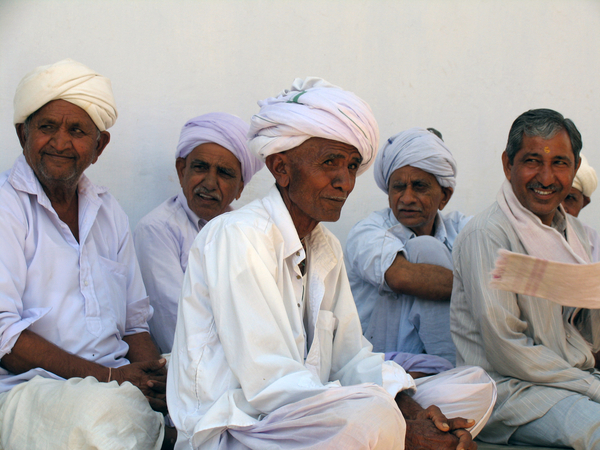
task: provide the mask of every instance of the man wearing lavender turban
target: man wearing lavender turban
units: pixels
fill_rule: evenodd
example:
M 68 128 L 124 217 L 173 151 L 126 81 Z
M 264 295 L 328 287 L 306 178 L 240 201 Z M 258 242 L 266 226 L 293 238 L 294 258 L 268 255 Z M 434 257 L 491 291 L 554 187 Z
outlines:
M 316 78 L 295 81 L 291 89 L 259 103 L 261 110 L 251 120 L 249 148 L 264 160 L 276 183 L 265 198 L 212 220 L 200 232 L 191 249 L 180 301 L 167 388 L 170 414 L 178 429 L 178 449 L 246 449 L 250 448 L 309 449 L 354 448 L 403 449 L 406 442 L 420 448 L 455 448 L 460 440 L 465 449 L 474 448 L 469 432 L 461 428 L 475 424 L 464 419 L 446 419 L 438 408 L 417 395 L 429 409 L 425 410 L 409 395 L 415 387 L 414 380 L 399 366 L 370 351 L 372 346 L 363 338 L 348 281 L 339 242 L 320 222 L 338 220 L 342 208 L 355 183 L 356 176 L 370 166 L 377 150 L 378 128 L 369 106 L 355 95 Z M 421 444 L 431 435 L 441 439 L 435 443 Z M 400 409 L 413 421 L 405 422 Z
M 597 189 L 598 181 L 596 171 L 589 164 L 585 155 L 580 154 L 581 163 L 573 181 L 573 184 L 569 193 L 562 204 L 566 212 L 577 218 L 580 211 L 591 202 L 591 195 Z M 600 262 L 600 236 L 595 229 L 584 223 L 583 225 L 590 241 L 592 257 L 592 262 Z
M 427 374 L 437 373 L 453 367 L 455 362 L 455 350 L 450 333 L 449 309 L 452 286 L 452 260 L 451 253 L 454 240 L 469 218 L 458 212 L 442 215 L 441 211 L 451 198 L 456 184 L 456 162 L 444 142 L 431 132 L 422 128 L 412 128 L 389 138 L 376 158 L 374 174 L 377 185 L 388 195 L 389 207 L 375 212 L 355 225 L 347 237 L 346 254 L 350 282 L 364 333 L 374 346 L 374 350 L 384 352 L 398 360 L 399 354 L 420 355 L 425 362 L 417 371 Z
M 105 130 L 114 124 L 117 114 L 110 81 L 82 64 L 68 59 L 52 65 L 39 67 L 21 80 L 14 98 L 14 123 L 23 151 L 11 169 L 0 175 L 0 407 L 0 449 L 90 448 L 99 449 L 160 449 L 166 432 L 162 412 L 166 412 L 165 391 L 166 361 L 161 358 L 149 335 L 147 321 L 152 314 L 137 262 L 127 216 L 106 188 L 93 184 L 83 173 L 90 165 L 96 163 L 110 141 L 110 134 Z
M 168 199 L 147 215 L 140 221 L 134 232 L 135 245 L 144 281 L 154 313 L 150 323 L 151 334 L 163 353 L 171 353 L 177 315 L 177 307 L 184 275 L 188 262 L 188 253 L 197 234 L 208 221 L 221 214 L 231 210 L 230 203 L 239 198 L 245 185 L 249 183 L 254 174 L 265 165 L 260 158 L 249 152 L 246 143 L 248 125 L 241 119 L 230 114 L 217 112 L 202 115 L 189 120 L 182 128 L 175 155 L 177 172 L 182 190 L 178 194 Z

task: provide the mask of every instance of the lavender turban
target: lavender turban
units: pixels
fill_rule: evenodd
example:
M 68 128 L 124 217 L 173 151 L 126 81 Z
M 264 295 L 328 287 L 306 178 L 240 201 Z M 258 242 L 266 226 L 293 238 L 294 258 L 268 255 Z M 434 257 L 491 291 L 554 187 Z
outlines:
M 185 158 L 198 146 L 205 143 L 215 143 L 227 149 L 240 161 L 242 172 L 242 178 L 245 184 L 249 183 L 253 175 L 263 167 L 264 163 L 249 151 L 246 144 L 248 126 L 242 119 L 227 113 L 214 112 L 202 115 L 189 120 L 182 128 L 175 158 Z
M 378 125 L 368 104 L 352 93 L 333 85 L 322 79 L 321 78 L 296 79 L 290 90 L 285 90 L 277 96 L 258 102 L 261 111 L 252 117 L 250 126 L 248 146 L 253 153 L 264 159 L 269 155 L 293 149 L 312 137 L 318 137 L 342 142 L 354 146 L 364 158 L 357 174 L 364 172 L 372 163 L 377 152 L 379 135 Z
M 454 188 L 456 184 L 457 165 L 451 153 L 442 140 L 424 128 L 412 128 L 395 135 L 388 139 L 376 158 L 374 169 L 375 180 L 379 188 L 388 193 L 389 180 L 393 172 L 405 166 L 411 166 L 422 170 L 435 176 L 440 186 Z
M 27 117 L 51 101 L 61 99 L 76 105 L 86 111 L 100 131 L 104 131 L 109 128 L 115 123 L 117 116 L 116 106 L 112 91 L 111 83 L 109 79 L 100 75 L 86 66 L 70 59 L 65 59 L 54 64 L 38 67 L 24 77 L 18 85 L 14 99 L 14 124 L 23 123 Z

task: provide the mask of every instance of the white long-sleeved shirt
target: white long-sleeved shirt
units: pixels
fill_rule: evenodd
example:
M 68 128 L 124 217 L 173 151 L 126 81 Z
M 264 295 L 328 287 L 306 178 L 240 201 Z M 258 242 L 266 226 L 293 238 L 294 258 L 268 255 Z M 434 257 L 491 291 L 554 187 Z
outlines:
M 135 254 L 127 217 L 114 198 L 102 187 L 93 185 L 84 174 L 78 185 L 79 219 L 79 243 L 74 237 L 68 226 L 60 220 L 33 171 L 21 154 L 17 159 L 12 169 L 0 175 L 0 358 L 9 353 L 23 330 L 28 329 L 69 352 L 108 367 L 118 367 L 129 363 L 125 357 L 129 346 L 121 339 L 125 336 L 148 331 L 147 321 L 152 312 L 145 292 Z M 7 391 L 17 384 L 37 376 L 60 378 L 38 367 L 18 376 L 0 367 L 0 392 Z
M 177 315 L 177 308 L 185 271 L 188 264 L 188 253 L 198 233 L 207 221 L 200 218 L 189 208 L 184 194 L 181 190 L 179 194 L 168 199 L 144 217 L 138 224 L 134 232 L 135 247 L 143 279 L 154 313 L 149 322 L 151 334 L 163 353 L 171 353 Z
M 340 386 L 371 382 L 381 385 L 392 395 L 415 386 L 413 379 L 397 364 L 383 361 L 383 354 L 371 353 L 371 346 L 363 336 L 346 273 L 339 241 L 325 227 L 318 225 L 305 240 L 308 255 L 304 251 L 290 215 L 277 189 L 273 187 L 267 196 L 231 213 L 215 218 L 202 229 L 191 249 L 181 297 L 167 388 L 169 412 L 178 429 L 177 448 L 217 448 L 219 436 L 226 428 L 249 425 L 280 407 Z M 307 257 L 306 288 L 298 264 Z M 306 304 L 306 329 L 302 323 Z
M 593 228 L 588 225 L 584 224 L 583 225 L 590 242 L 592 262 L 600 262 L 600 234 Z

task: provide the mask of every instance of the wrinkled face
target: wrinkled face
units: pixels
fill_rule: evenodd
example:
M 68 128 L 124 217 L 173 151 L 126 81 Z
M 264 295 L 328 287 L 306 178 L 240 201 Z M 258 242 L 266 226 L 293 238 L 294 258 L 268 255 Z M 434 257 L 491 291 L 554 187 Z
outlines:
M 512 164 L 508 161 L 508 156 L 505 151 L 502 156 L 505 175 L 510 182 L 517 198 L 524 207 L 540 218 L 545 225 L 550 226 L 557 208 L 569 193 L 579 164 L 575 164 L 575 159 L 567 132 L 562 130 L 552 138 L 547 140 L 537 136 L 523 136 L 522 146 L 515 156 Z
M 242 179 L 241 164 L 235 155 L 225 148 L 215 143 L 205 143 L 198 146 L 185 158 L 177 158 L 176 167 L 182 189 L 190 209 L 200 218 L 208 221 L 224 212 L 232 201 L 239 198 L 244 186 Z
M 17 130 L 25 158 L 44 187 L 71 187 L 76 186 L 84 170 L 96 161 L 110 140 L 110 135 L 106 132 L 99 133 L 98 129 L 88 114 L 78 106 L 63 100 L 56 100 L 48 103 L 35 113 L 27 127 L 23 124 L 17 124 Z
M 357 172 L 362 160 L 361 155 L 355 147 L 341 142 L 320 138 L 311 138 L 296 148 L 278 155 L 285 161 L 285 176 L 281 177 L 274 173 L 279 185 L 287 189 L 287 196 L 289 200 L 288 208 L 295 224 L 304 223 L 311 223 L 313 228 L 321 221 L 333 222 L 338 220 L 343 206 L 348 196 L 354 188 Z
M 435 176 L 418 168 L 410 166 L 405 166 L 394 171 L 390 177 L 388 198 L 390 207 L 398 221 L 403 225 L 411 229 L 417 236 L 434 234 L 433 227 L 437 211 L 443 209 L 451 198 L 453 192 L 451 188 L 441 188 Z
M 564 200 L 562 204 L 567 213 L 577 217 L 582 208 L 587 204 L 584 197 L 583 193 L 572 186 L 569 193 Z

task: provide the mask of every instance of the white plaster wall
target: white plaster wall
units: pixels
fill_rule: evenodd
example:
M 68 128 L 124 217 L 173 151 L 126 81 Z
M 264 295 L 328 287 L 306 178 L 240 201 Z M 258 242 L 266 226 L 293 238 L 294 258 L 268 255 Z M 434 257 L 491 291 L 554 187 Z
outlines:
M 71 56 L 111 78 L 120 113 L 108 148 L 87 174 L 96 182 L 107 186 L 127 211 L 133 228 L 140 218 L 178 189 L 173 156 L 181 125 L 193 116 L 212 111 L 227 111 L 248 120 L 257 110 L 256 101 L 275 94 L 289 86 L 295 77 L 320 76 L 359 95 L 370 104 L 379 122 L 382 141 L 396 132 L 415 126 L 439 128 L 459 164 L 458 187 L 448 208 L 474 215 L 493 201 L 503 178 L 500 159 L 512 120 L 529 108 L 550 107 L 573 119 L 583 136 L 584 150 L 591 164 L 600 170 L 600 132 L 597 125 L 600 115 L 600 2 L 596 0 L 378 1 L 355 0 L 287 1 L 281 0 L 157 1 L 127 0 L 109 1 L 0 0 L 0 170 L 9 169 L 20 150 L 12 124 L 12 99 L 19 79 L 32 68 Z M 372 211 L 386 205 L 386 196 L 376 188 L 370 169 L 358 181 L 338 223 L 328 225 L 344 243 L 351 226 Z M 247 187 L 237 206 L 264 194 L 273 180 L 264 169 Z M 580 217 L 600 230 L 600 190 Z

